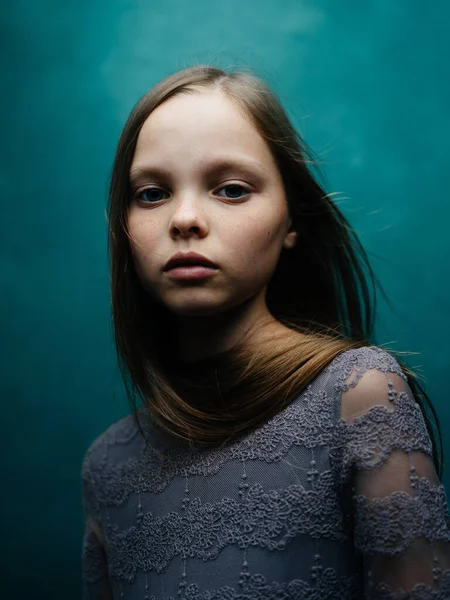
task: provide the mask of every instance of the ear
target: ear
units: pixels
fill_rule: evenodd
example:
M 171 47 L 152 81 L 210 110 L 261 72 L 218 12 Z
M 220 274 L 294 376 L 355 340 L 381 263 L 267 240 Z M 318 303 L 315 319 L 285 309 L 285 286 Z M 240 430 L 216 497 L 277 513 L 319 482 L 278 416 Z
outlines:
M 294 247 L 296 245 L 297 241 L 297 232 L 293 231 L 286 233 L 283 244 L 284 249 L 290 249 Z
M 296 231 L 292 231 L 292 219 L 289 215 L 288 222 L 288 230 L 286 234 L 284 239 L 283 246 L 286 249 L 290 249 L 294 247 L 296 245 L 297 241 L 297 233 Z

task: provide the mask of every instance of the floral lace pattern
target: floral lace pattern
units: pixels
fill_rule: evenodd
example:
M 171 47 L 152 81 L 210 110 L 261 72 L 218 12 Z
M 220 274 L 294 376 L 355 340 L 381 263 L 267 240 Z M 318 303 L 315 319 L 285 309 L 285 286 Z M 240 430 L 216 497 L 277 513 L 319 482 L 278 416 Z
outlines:
M 326 569 L 313 586 L 305 581 L 297 579 L 286 583 L 269 582 L 262 574 L 256 574 L 250 577 L 247 585 L 244 591 L 225 586 L 217 590 L 212 591 L 200 592 L 197 584 L 192 584 L 187 587 L 184 599 L 189 600 L 245 600 L 249 598 L 257 600 L 336 600 L 336 598 L 345 598 L 345 600 L 360 600 L 359 587 L 355 577 L 338 577 L 333 569 Z M 152 596 L 150 600 L 156 600 L 156 596 Z M 175 600 L 175 598 L 169 598 L 166 600 Z
M 95 481 L 90 480 L 88 462 L 90 453 L 85 462 L 85 485 L 94 485 L 96 489 L 101 489 L 101 494 L 96 494 L 100 506 L 121 506 L 131 493 L 144 492 L 162 492 L 175 476 L 200 475 L 206 476 L 216 474 L 225 463 L 231 460 L 262 460 L 269 462 L 280 460 L 293 445 L 301 445 L 307 448 L 312 448 L 331 443 L 334 434 L 331 398 L 323 391 L 313 395 L 309 387 L 301 397 L 259 429 L 251 433 L 245 438 L 224 449 L 220 448 L 210 450 L 206 452 L 197 452 L 183 448 L 165 449 L 166 453 L 162 456 L 142 444 L 140 456 L 133 456 L 118 465 L 103 459 L 101 464 L 102 468 L 96 472 Z M 132 428 L 132 416 L 124 418 L 127 428 Z M 142 479 L 143 472 L 152 474 L 152 478 Z M 297 427 L 300 421 L 303 428 Z
M 109 559 L 111 576 L 132 581 L 136 570 L 163 572 L 175 556 L 200 558 L 205 561 L 216 559 L 225 546 L 235 545 L 240 549 L 258 546 L 272 550 L 284 550 L 291 540 L 299 534 L 306 534 L 316 537 L 323 536 L 329 539 L 343 541 L 347 538 L 336 496 L 330 488 L 330 473 L 324 473 L 317 490 L 307 491 L 300 485 L 294 485 L 280 491 L 271 490 L 268 494 L 258 483 L 250 488 L 241 502 L 225 497 L 215 504 L 203 503 L 199 497 L 192 500 L 184 513 L 168 513 L 162 517 L 155 518 L 150 512 L 145 514 L 135 526 L 123 532 L 115 525 L 107 529 L 108 545 L 111 549 Z M 136 553 L 132 562 L 127 559 L 130 548 L 143 548 L 149 538 L 153 542 L 144 554 Z
M 342 353 L 331 362 L 295 401 L 257 430 L 226 447 L 199 451 L 155 442 L 154 450 L 145 444 L 131 415 L 114 424 L 90 446 L 83 463 L 83 496 L 86 514 L 103 529 L 104 547 L 87 527 L 83 551 L 83 569 L 86 599 L 141 597 L 145 600 L 184 598 L 191 600 L 231 599 L 236 600 L 358 598 L 409 599 L 450 598 L 450 521 L 445 492 L 431 466 L 432 446 L 420 407 L 414 401 L 405 376 L 394 357 L 378 347 L 366 347 Z M 189 481 L 200 482 L 219 477 L 224 471 L 231 494 L 214 496 L 214 485 L 207 501 L 198 490 L 194 498 L 189 495 Z M 422 582 L 408 565 L 408 556 L 414 564 L 413 545 L 420 540 L 434 567 Z M 341 406 L 364 404 L 368 409 L 351 421 L 342 417 Z M 298 481 L 280 487 L 279 464 L 292 468 Z M 207 582 L 196 579 L 198 564 L 211 565 Z M 173 589 L 158 596 L 146 577 L 161 578 L 160 590 Z M 152 498 L 162 498 L 169 510 L 154 512 Z M 298 551 L 300 539 L 310 540 L 303 555 Z M 250 484 L 244 465 L 255 465 Z M 225 554 L 232 558 L 233 570 L 223 564 Z M 144 575 L 146 582 L 140 593 L 135 587 Z M 111 595 L 102 595 L 106 581 L 111 587 Z M 380 578 L 376 560 L 385 560 Z M 174 565 L 181 564 L 175 584 Z M 364 374 L 371 372 L 370 386 Z M 126 520 L 117 521 L 121 510 Z M 283 561 L 274 558 L 282 551 Z
M 430 540 L 441 540 L 450 541 L 450 528 L 449 517 L 444 488 L 432 486 L 426 478 L 420 478 L 417 489 L 417 495 L 413 496 L 403 491 L 394 492 L 389 497 L 368 501 L 366 497 L 362 495 L 356 496 L 355 501 L 358 520 L 355 529 L 355 546 L 364 552 L 393 556 L 403 553 L 414 539 L 422 536 Z M 391 527 L 394 522 L 397 526 Z
M 338 463 L 336 467 L 340 472 L 341 483 L 349 478 L 351 469 L 370 469 L 381 466 L 389 457 L 394 449 L 400 449 L 405 452 L 420 451 L 432 457 L 432 447 L 423 416 L 419 406 L 405 393 L 401 392 L 391 401 L 396 410 L 391 410 L 383 406 L 374 406 L 369 412 L 349 423 L 341 420 L 336 425 L 340 432 L 338 445 L 332 449 L 331 456 L 335 456 L 336 451 L 343 449 L 342 454 L 338 454 Z

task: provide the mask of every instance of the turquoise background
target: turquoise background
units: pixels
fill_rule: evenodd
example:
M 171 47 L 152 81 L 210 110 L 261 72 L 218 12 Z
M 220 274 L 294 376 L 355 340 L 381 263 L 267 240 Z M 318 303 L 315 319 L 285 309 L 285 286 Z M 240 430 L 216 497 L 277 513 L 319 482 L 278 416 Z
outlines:
M 444 1 L 386 0 L 363 2 L 352 0 L 267 0 L 212 2 L 201 0 L 78 0 L 74 2 L 17 0 L 2 5 L 0 40 L 3 79 L 0 114 L 3 138 L 0 168 L 2 206 L 1 257 L 3 357 L 2 371 L 4 486 L 2 599 L 78 599 L 81 593 L 80 570 L 82 523 L 80 474 L 82 457 L 92 439 L 129 410 L 115 360 L 110 321 L 110 293 L 107 267 L 105 210 L 108 178 L 118 136 L 133 105 L 153 84 L 174 71 L 203 61 L 223 67 L 252 67 L 275 88 L 298 129 L 322 159 L 329 192 L 338 192 L 339 204 L 352 223 L 372 257 L 372 263 L 393 304 L 394 311 L 379 298 L 377 344 L 418 353 L 406 361 L 422 375 L 439 416 L 444 439 L 450 434 L 447 383 L 450 361 L 447 345 L 450 337 L 448 159 L 450 84 L 448 73 L 450 4 Z M 449 491 L 449 472 L 444 473 L 444 483 Z

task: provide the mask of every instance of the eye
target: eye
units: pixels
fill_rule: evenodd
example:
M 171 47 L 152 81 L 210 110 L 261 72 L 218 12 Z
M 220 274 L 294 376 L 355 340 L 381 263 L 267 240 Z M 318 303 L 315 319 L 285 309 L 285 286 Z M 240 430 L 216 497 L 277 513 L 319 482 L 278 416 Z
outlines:
M 166 199 L 160 195 L 166 194 L 167 199 L 168 192 L 156 187 L 149 187 L 135 194 L 135 198 L 146 203 L 156 203 Z M 239 184 L 229 184 L 219 188 L 219 191 L 228 190 L 227 194 L 225 198 L 238 201 L 249 195 L 251 191 Z
M 143 190 L 136 194 L 136 199 L 142 200 L 147 203 L 153 203 L 158 202 L 164 199 L 159 196 L 162 194 L 168 194 L 164 190 L 155 187 L 151 187 Z
M 223 190 L 227 189 L 231 191 L 231 196 L 224 196 L 228 199 L 233 200 L 241 200 L 243 196 L 248 196 L 251 192 L 249 190 L 238 184 L 229 184 L 221 187 L 219 190 Z M 243 193 L 239 191 L 243 189 Z

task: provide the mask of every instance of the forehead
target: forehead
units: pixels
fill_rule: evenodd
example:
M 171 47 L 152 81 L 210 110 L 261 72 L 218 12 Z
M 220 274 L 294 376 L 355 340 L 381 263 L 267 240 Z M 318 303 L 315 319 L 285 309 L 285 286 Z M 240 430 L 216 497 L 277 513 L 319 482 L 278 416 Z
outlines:
M 255 127 L 239 106 L 231 101 L 221 90 L 195 90 L 178 94 L 166 100 L 151 113 L 144 124 L 143 129 L 155 131 L 189 130 L 191 129 L 199 131 L 222 126 L 226 124 L 242 128 L 250 133 L 257 134 Z
M 265 141 L 251 120 L 239 106 L 233 102 L 220 90 L 201 90 L 184 94 L 179 94 L 166 100 L 151 113 L 144 123 L 139 134 L 136 147 L 135 156 L 155 154 L 161 157 L 173 156 L 177 148 L 191 155 L 195 152 L 199 154 L 224 150 L 249 153 L 268 165 L 273 163 L 271 152 Z

